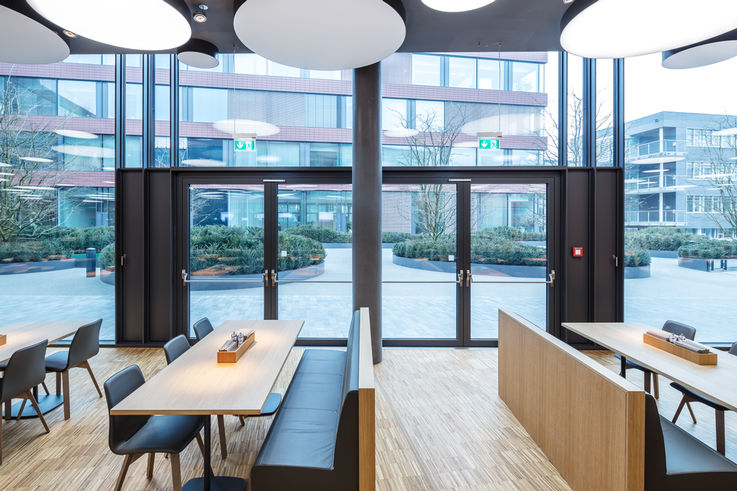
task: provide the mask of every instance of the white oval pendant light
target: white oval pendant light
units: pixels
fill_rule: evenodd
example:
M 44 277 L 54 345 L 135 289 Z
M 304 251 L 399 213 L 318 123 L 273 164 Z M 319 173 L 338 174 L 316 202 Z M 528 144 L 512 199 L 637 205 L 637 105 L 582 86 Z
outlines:
M 30 64 L 41 64 L 58 62 L 66 58 L 70 52 L 69 47 L 64 39 L 55 32 L 37 21 L 16 11 L 0 5 L 0 62 Z
M 576 0 L 564 15 L 561 23 L 562 29 L 560 40 L 563 49 L 578 56 L 593 58 L 616 58 L 643 55 L 690 45 L 706 40 L 737 28 L 737 2 L 733 0 Z
M 463 12 L 477 9 L 493 3 L 496 0 L 422 0 L 422 3 L 435 10 L 446 12 Z
M 151 51 L 172 49 L 184 44 L 191 37 L 191 29 L 189 21 L 189 10 L 183 2 L 178 0 L 147 0 L 143 2 L 133 2 L 129 0 L 27 0 L 28 4 L 46 19 L 80 36 L 109 45 L 139 51 Z
M 684 69 L 701 67 L 721 62 L 731 58 L 737 56 L 737 29 L 725 34 L 694 45 L 679 48 L 663 52 L 662 67 L 672 69 Z
M 403 9 L 399 1 L 369 0 L 247 0 L 238 7 L 234 17 L 234 28 L 238 37 L 249 49 L 267 59 L 289 66 L 315 70 L 336 70 L 357 68 L 375 63 L 394 53 L 404 41 L 406 30 L 403 18 Z

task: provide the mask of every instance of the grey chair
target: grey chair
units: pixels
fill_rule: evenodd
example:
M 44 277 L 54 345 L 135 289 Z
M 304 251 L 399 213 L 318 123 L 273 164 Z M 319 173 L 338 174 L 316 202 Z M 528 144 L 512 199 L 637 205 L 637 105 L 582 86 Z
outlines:
M 10 402 L 14 397 L 23 399 L 18 415 L 19 419 L 27 401 L 30 400 L 46 432 L 49 433 L 49 428 L 32 392 L 32 388 L 42 383 L 45 377 L 44 364 L 44 357 L 49 340 L 45 340 L 33 345 L 20 349 L 13 353 L 6 366 L 4 376 L 0 381 L 0 403 L 6 403 L 6 411 L 10 410 Z M 2 418 L 0 418 L 0 465 L 2 462 Z
M 723 455 L 725 454 L 725 412 L 729 409 L 711 400 L 699 395 L 682 385 L 672 381 L 670 385 L 683 394 L 681 401 L 673 418 L 672 423 L 676 423 L 685 404 L 688 409 L 694 424 L 697 423 L 691 404 L 692 402 L 705 404 L 715 410 L 716 442 L 717 451 Z M 737 356 L 737 342 L 732 344 L 728 352 L 729 354 Z
M 642 371 L 644 376 L 644 388 L 646 392 L 651 393 L 651 376 L 652 380 L 653 395 L 657 400 L 659 397 L 659 383 L 658 374 L 653 372 L 646 368 L 634 362 L 622 358 L 618 353 L 614 356 L 622 361 L 620 375 L 626 378 L 626 369 L 636 369 Z M 696 331 L 694 327 L 676 321 L 668 320 L 663 325 L 662 330 L 673 334 L 682 335 L 688 339 L 694 340 Z
M 167 342 L 163 347 L 167 363 L 170 364 L 184 353 L 191 347 L 187 339 L 184 335 L 178 335 Z M 227 444 L 225 435 L 224 420 L 224 415 L 217 415 L 217 419 L 219 435 L 219 440 L 221 451 L 221 455 L 223 459 L 227 458 Z M 216 357 L 214 353 L 212 357 Z M 241 424 L 244 424 L 243 419 Z
M 70 419 L 69 369 L 77 367 L 87 369 L 100 398 L 102 394 L 88 360 L 99 353 L 99 335 L 102 319 L 98 320 L 80 327 L 75 334 L 68 350 L 54 353 L 47 357 L 45 361 L 45 371 L 56 373 L 56 395 L 63 394 L 64 419 Z
M 181 491 L 181 472 L 179 455 L 195 438 L 204 457 L 204 446 L 199 433 L 204 424 L 201 416 L 183 415 L 161 415 L 113 416 L 109 414 L 109 447 L 114 454 L 126 456 L 114 489 L 119 491 L 122 487 L 129 466 L 143 455 L 148 454 L 147 478 L 152 479 L 155 453 L 164 453 L 169 455 L 171 464 L 173 490 Z M 105 381 L 104 388 L 108 411 L 146 382 L 138 365 L 132 365 L 115 374 Z
M 274 414 L 279 408 L 282 399 L 282 395 L 278 393 L 270 393 L 260 415 L 263 416 Z M 205 336 L 211 333 L 214 329 L 211 323 L 207 317 L 205 317 L 194 323 L 193 328 L 198 341 L 202 340 Z M 239 416 L 242 425 L 245 424 L 243 416 Z
M 196 337 L 198 341 L 203 339 L 207 334 L 211 333 L 214 329 L 211 323 L 207 317 L 205 317 L 194 323 L 193 327 Z

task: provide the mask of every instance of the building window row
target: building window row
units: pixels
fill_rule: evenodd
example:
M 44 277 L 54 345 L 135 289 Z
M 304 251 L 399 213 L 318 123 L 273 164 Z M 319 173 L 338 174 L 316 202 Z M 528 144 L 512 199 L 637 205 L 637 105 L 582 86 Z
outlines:
M 724 209 L 723 203 L 720 196 L 706 195 L 689 195 L 687 198 L 687 211 L 690 213 L 722 213 Z

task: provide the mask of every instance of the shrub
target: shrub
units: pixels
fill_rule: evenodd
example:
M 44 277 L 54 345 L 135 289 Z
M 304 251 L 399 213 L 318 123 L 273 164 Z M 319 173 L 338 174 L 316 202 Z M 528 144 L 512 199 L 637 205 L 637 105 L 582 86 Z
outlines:
M 405 232 L 382 232 L 382 243 L 392 243 L 392 244 L 416 238 L 418 234 L 414 234 Z
M 285 230 L 283 234 L 290 234 L 302 236 L 315 240 L 322 243 L 352 243 L 352 234 L 349 232 L 340 232 L 329 228 L 317 227 L 313 225 L 302 225 Z
M 0 260 L 7 262 L 18 262 L 39 261 L 69 257 L 73 254 L 80 254 L 85 252 L 86 248 L 93 247 L 99 252 L 107 246 L 114 243 L 115 236 L 114 227 L 109 226 L 105 227 L 92 227 L 81 229 L 66 227 L 39 227 L 22 236 L 18 237 L 11 241 L 0 244 Z
M 491 239 L 502 239 L 516 241 L 542 241 L 546 240 L 546 232 L 534 232 L 526 231 L 507 226 L 501 226 L 484 229 L 473 234 Z
M 546 258 L 546 249 L 529 245 L 516 241 L 498 238 L 493 240 L 487 236 L 479 234 L 474 234 L 471 239 L 472 243 L 472 249 L 471 262 L 479 264 L 535 265 L 544 265 Z M 432 260 L 437 261 L 447 261 L 449 255 L 456 255 L 455 237 L 446 236 L 436 241 L 425 238 L 421 238 L 395 243 L 393 250 L 394 255 L 401 257 Z
M 679 257 L 685 257 L 711 259 L 719 259 L 737 256 L 737 241 L 733 240 L 718 240 L 707 238 L 700 238 L 690 243 L 682 246 L 678 250 Z
M 115 244 L 111 243 L 103 248 L 100 252 L 98 259 L 98 265 L 102 270 L 115 265 Z
M 651 264 L 651 257 L 649 251 L 645 249 L 639 248 L 633 249 L 627 249 L 625 253 L 624 259 L 624 263 L 625 267 L 633 267 L 646 266 Z
M 676 251 L 680 247 L 694 240 L 694 236 L 678 228 L 672 227 L 652 227 L 643 229 L 630 229 L 625 231 L 625 240 L 634 247 L 651 250 Z

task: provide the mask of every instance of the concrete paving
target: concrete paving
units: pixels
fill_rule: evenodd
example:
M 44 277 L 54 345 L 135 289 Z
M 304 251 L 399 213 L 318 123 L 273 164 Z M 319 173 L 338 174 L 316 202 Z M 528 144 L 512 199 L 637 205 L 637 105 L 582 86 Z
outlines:
M 669 318 L 694 325 L 697 329 L 697 339 L 706 342 L 737 341 L 737 271 L 702 272 L 678 267 L 676 259 L 653 258 L 651 278 L 626 280 L 626 319 L 659 326 Z M 114 340 L 114 288 L 95 278 L 86 278 L 83 268 L 58 271 L 0 276 L 0 325 L 25 320 L 66 320 L 103 318 L 101 340 Z M 385 280 L 416 281 L 448 281 L 448 284 L 384 284 L 383 304 L 384 338 L 454 338 L 456 333 L 454 275 L 403 267 L 392 263 L 391 249 L 383 249 L 383 276 Z M 286 319 L 306 319 L 303 337 L 346 337 L 351 311 L 351 284 L 288 284 L 279 286 L 279 317 Z M 497 310 L 500 306 L 515 311 L 539 325 L 545 324 L 546 285 L 475 284 L 472 290 L 472 336 L 476 338 L 495 338 L 497 334 Z M 192 292 L 190 319 L 209 316 L 215 325 L 227 319 L 263 318 L 263 290 L 258 287 L 240 290 Z M 314 279 L 323 281 L 351 281 L 351 249 L 328 248 L 324 274 Z

